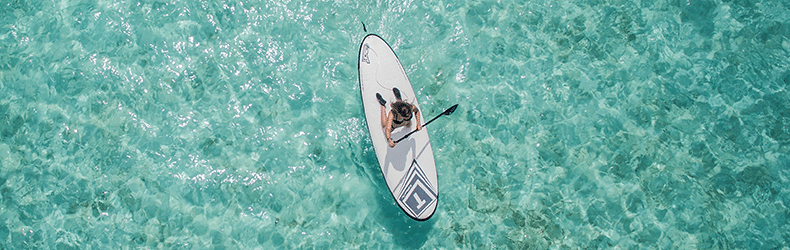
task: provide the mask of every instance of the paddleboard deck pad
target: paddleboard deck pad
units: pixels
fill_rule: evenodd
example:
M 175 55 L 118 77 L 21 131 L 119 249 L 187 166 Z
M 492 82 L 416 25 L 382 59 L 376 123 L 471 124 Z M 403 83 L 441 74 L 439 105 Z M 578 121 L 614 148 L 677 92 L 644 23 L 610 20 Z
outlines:
M 386 100 L 385 111 L 389 112 L 391 103 L 396 100 L 393 91 L 394 87 L 399 89 L 403 100 L 416 106 L 420 111 L 420 119 L 424 122 L 423 111 L 419 106 L 415 93 L 399 60 L 389 45 L 379 35 L 371 34 L 365 37 L 360 45 L 358 63 L 360 90 L 368 129 L 380 168 L 387 185 L 393 197 L 398 205 L 407 215 L 416 220 L 427 220 L 433 215 L 437 207 L 439 192 L 435 161 L 428 134 L 425 127 L 399 143 L 394 148 L 390 148 L 383 130 L 382 121 L 381 106 L 376 97 L 377 92 Z M 416 128 L 416 119 L 412 117 L 412 125 L 394 129 L 390 135 L 394 142 Z

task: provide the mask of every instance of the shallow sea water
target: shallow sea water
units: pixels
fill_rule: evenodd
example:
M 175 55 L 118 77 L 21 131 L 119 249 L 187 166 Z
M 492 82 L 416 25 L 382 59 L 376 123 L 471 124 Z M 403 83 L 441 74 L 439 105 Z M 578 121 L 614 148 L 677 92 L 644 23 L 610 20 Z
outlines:
M 599 1 L 184 1 L 63 1 L 4 0 L 0 8 L 0 248 L 71 249 L 177 248 L 184 249 L 402 249 L 591 249 L 788 249 L 790 236 L 790 4 L 786 1 L 717 0 Z M 392 44 L 411 79 L 427 118 L 458 102 L 458 111 L 428 126 L 438 166 L 440 195 L 437 213 L 427 222 L 412 221 L 395 205 L 378 168 L 360 105 L 356 64 L 359 43 L 365 34 L 361 22 Z

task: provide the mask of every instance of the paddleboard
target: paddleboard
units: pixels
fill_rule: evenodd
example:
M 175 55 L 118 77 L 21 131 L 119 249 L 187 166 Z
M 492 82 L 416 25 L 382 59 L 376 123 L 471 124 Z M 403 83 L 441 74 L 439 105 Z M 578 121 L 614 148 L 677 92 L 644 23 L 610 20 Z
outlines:
M 408 78 L 398 58 L 390 46 L 378 35 L 370 34 L 363 39 L 359 49 L 358 66 L 361 97 L 368 129 L 380 168 L 387 185 L 398 206 L 410 217 L 420 221 L 429 219 L 434 213 L 437 207 L 439 191 L 437 174 L 434 157 L 426 126 L 392 148 L 389 147 L 382 125 L 381 116 L 381 106 L 376 97 L 377 92 L 387 101 L 385 112 L 389 112 L 391 103 L 397 100 L 394 95 L 393 88 L 399 88 L 403 100 L 416 106 L 420 111 L 421 121 L 425 123 L 424 112 L 420 107 L 414 91 Z M 398 140 L 416 128 L 416 117 L 413 117 L 411 127 L 402 127 L 394 129 L 391 134 L 393 141 Z

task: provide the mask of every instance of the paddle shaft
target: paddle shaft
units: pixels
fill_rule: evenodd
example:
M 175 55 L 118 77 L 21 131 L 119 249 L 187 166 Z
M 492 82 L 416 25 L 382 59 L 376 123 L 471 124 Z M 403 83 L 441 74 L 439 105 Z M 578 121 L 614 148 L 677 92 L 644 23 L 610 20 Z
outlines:
M 455 105 L 449 109 L 444 111 L 444 112 L 436 116 L 424 124 L 423 127 L 427 126 L 429 124 L 435 120 L 443 115 L 449 115 L 453 113 L 455 109 L 458 105 L 457 104 Z M 413 130 L 401 138 L 395 141 L 395 143 L 398 143 L 403 140 L 407 138 L 414 133 L 418 131 L 419 130 Z
M 395 143 L 398 143 L 403 140 L 407 138 L 414 133 L 418 131 L 419 130 L 413 130 L 401 138 L 395 141 Z M 443 114 L 440 114 L 424 124 L 423 127 L 427 126 L 429 124 L 433 121 L 435 120 Z

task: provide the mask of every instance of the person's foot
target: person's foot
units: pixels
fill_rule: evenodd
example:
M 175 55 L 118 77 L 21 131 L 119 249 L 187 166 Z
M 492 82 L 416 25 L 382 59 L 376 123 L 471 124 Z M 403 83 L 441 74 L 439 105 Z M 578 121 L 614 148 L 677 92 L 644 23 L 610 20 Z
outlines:
M 393 92 L 397 100 L 402 101 L 401 93 L 400 92 L 398 88 L 393 88 Z
M 376 95 L 376 97 L 377 99 L 380 104 L 380 105 L 385 106 L 386 102 L 383 98 L 378 92 Z

